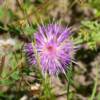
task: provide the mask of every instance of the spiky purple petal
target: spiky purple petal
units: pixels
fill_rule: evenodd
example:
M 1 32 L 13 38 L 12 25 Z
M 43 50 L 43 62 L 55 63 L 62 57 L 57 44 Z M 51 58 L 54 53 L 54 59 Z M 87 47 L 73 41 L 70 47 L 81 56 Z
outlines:
M 38 30 L 35 34 L 35 40 L 36 42 L 34 46 L 35 48 L 34 50 L 32 43 L 30 43 L 26 44 L 25 49 L 26 53 L 28 57 L 28 62 L 29 60 L 30 64 L 37 64 L 36 58 L 35 56 L 35 52 L 36 54 L 35 49 L 36 49 L 39 56 L 40 64 L 41 64 L 41 68 L 43 73 L 49 73 L 50 75 L 54 75 L 60 73 L 65 73 L 65 71 L 70 63 L 74 53 L 74 47 L 73 42 L 69 39 L 71 38 L 69 38 L 72 33 L 70 28 L 65 28 L 61 26 L 58 24 L 50 24 L 47 26 L 40 26 L 39 25 Z

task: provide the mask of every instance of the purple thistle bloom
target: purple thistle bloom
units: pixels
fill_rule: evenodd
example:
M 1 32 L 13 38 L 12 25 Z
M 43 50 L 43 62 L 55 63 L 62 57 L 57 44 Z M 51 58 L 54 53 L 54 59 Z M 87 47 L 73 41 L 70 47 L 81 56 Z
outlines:
M 47 26 L 40 26 L 39 25 L 38 30 L 35 34 L 34 39 L 35 37 L 35 42 L 36 42 L 34 46 L 32 43 L 30 43 L 26 44 L 25 49 L 25 51 L 27 55 L 28 60 L 31 65 L 36 64 L 37 64 L 37 62 L 35 54 L 36 53 L 34 48 L 36 48 L 37 52 L 38 53 L 41 66 L 42 72 L 45 73 L 49 73 L 51 75 L 56 75 L 60 73 L 65 73 L 66 69 L 67 71 L 68 66 L 73 58 L 74 50 L 74 46 L 72 41 L 70 40 L 71 30 L 70 28 L 65 28 L 61 26 L 58 24 L 50 24 Z

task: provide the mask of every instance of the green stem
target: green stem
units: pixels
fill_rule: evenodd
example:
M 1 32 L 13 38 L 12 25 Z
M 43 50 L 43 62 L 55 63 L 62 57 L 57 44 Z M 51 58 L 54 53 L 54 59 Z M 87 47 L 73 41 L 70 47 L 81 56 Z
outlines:
M 90 96 L 89 100 L 94 100 L 94 99 L 96 92 L 98 80 L 98 67 L 96 65 L 96 78 L 93 90 L 91 97 Z
M 44 90 L 43 89 L 44 95 L 43 97 L 45 98 L 42 100 L 55 100 L 55 97 L 53 93 L 52 92 L 51 84 L 51 80 L 47 73 L 45 73 L 45 76 L 43 80 L 42 79 L 43 82 L 42 83 Z
M 70 67 L 68 71 L 66 75 L 65 73 L 65 76 L 68 82 L 67 89 L 67 100 L 69 100 L 69 96 L 70 90 L 69 92 L 70 88 L 71 83 L 72 84 L 71 80 L 72 76 L 72 64 L 71 62 Z
M 67 90 L 67 100 L 69 100 L 69 91 L 70 85 L 70 81 L 68 81 Z

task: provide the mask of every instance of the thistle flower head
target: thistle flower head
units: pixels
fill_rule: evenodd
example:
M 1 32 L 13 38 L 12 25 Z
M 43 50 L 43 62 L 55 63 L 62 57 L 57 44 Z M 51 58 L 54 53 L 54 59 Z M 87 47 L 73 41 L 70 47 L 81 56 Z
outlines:
M 51 75 L 56 75 L 60 73 L 65 73 L 66 70 L 72 59 L 74 52 L 74 46 L 72 41 L 70 40 L 71 30 L 70 28 L 65 28 L 58 24 L 50 24 L 47 26 L 40 26 L 38 27 L 38 31 L 36 32 L 34 37 L 35 39 L 35 43 L 34 45 L 31 43 L 26 44 L 25 49 L 29 63 L 32 65 L 33 64 L 37 64 L 36 52 L 36 50 L 39 56 L 39 59 L 41 67 L 43 73 L 49 73 Z

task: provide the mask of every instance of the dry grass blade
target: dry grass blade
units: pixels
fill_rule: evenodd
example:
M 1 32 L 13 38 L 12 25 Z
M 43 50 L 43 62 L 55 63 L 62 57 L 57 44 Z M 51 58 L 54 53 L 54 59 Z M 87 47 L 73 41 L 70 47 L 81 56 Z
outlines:
M 5 63 L 5 55 L 1 57 L 0 69 L 0 77 L 3 71 L 3 68 Z

